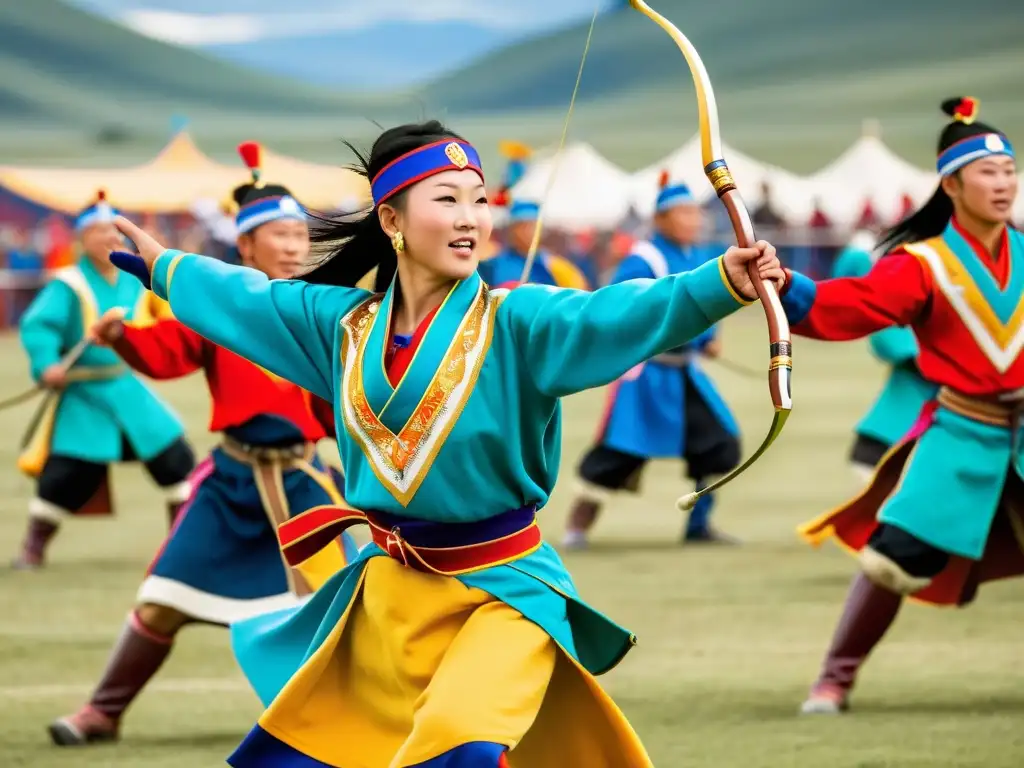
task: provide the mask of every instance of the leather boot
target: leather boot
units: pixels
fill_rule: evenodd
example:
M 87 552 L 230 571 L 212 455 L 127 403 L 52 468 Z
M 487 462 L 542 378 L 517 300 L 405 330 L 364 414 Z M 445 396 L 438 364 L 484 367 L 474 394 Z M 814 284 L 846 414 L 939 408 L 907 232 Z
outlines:
M 853 582 L 840 619 L 824 662 L 821 674 L 801 708 L 803 714 L 835 714 L 848 709 L 848 698 L 860 667 L 894 621 L 902 603 L 902 596 L 876 585 L 862 573 L 858 573 Z
M 160 636 L 145 627 L 134 612 L 129 618 L 115 647 L 102 678 L 94 692 L 90 701 L 74 714 L 59 719 L 48 727 L 51 738 L 57 746 L 78 746 L 93 742 L 118 740 L 121 716 L 138 694 L 160 668 L 171 651 L 173 638 Z
M 580 497 L 576 501 L 570 513 L 565 534 L 563 540 L 563 548 L 568 549 L 584 549 L 587 545 L 587 533 L 594 524 L 600 512 L 601 504 L 594 500 Z
M 33 516 L 29 516 L 28 527 L 21 551 L 12 562 L 12 567 L 16 570 L 35 570 L 43 567 L 45 563 L 45 552 L 50 542 L 59 529 L 59 525 L 49 520 Z

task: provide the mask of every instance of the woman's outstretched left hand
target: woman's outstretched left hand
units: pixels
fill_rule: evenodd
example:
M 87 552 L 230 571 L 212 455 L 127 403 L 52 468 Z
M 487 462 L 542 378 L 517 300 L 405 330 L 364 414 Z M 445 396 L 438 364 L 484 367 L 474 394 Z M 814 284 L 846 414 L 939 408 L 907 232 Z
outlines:
M 729 247 L 723 258 L 726 273 L 735 290 L 749 300 L 756 300 L 757 294 L 748 272 L 748 264 L 753 261 L 757 264 L 759 279 L 773 282 L 777 290 L 781 291 L 786 282 L 786 276 L 773 246 L 765 241 L 758 241 L 752 248 Z

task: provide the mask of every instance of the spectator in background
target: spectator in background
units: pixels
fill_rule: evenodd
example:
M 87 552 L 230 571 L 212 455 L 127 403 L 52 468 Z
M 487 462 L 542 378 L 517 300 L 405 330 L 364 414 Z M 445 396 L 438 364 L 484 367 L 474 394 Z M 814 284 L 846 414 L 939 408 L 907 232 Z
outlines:
M 786 223 L 774 203 L 772 189 L 768 181 L 762 181 L 760 188 L 760 200 L 751 213 L 751 221 L 753 225 L 756 237 L 774 242 L 783 240 L 779 235 L 786 229 Z M 723 239 L 723 248 L 733 244 L 731 237 L 732 226 L 724 207 L 719 204 L 719 208 L 725 216 L 724 221 L 718 219 L 722 234 L 729 239 Z M 785 265 L 792 265 L 797 255 L 797 250 L 791 246 L 787 247 L 779 246 L 777 252 L 780 259 Z
M 515 201 L 509 209 L 509 219 L 506 232 L 508 245 L 492 258 L 479 262 L 478 271 L 484 281 L 492 287 L 508 286 L 519 283 L 523 276 L 528 252 L 533 239 L 540 206 L 534 201 Z M 538 248 L 525 282 L 545 285 L 587 289 L 588 285 L 585 277 L 569 260 L 544 248 Z
M 911 195 L 904 193 L 901 202 L 901 210 L 899 215 L 896 220 L 897 222 L 902 221 L 911 216 L 915 212 L 917 207 Z
M 566 257 L 582 274 L 590 286 L 597 287 L 599 276 L 595 259 L 597 243 L 597 236 L 595 231 L 591 229 L 579 232 L 576 236 L 567 241 Z
M 751 215 L 751 220 L 758 232 L 758 236 L 764 239 L 770 239 L 785 227 L 785 222 L 774 206 L 771 187 L 767 181 L 762 181 L 760 188 L 760 202 Z
M 43 267 L 47 272 L 76 264 L 77 255 L 75 240 L 72 230 L 64 218 L 55 214 L 46 218 L 40 227 L 46 244 L 40 250 L 43 255 Z
M 832 265 L 838 254 L 838 249 L 835 244 L 835 234 L 832 221 L 824 211 L 820 197 L 814 200 L 814 210 L 808 224 L 810 228 L 812 246 L 809 267 L 816 280 L 831 273 Z
M 855 233 L 863 231 L 877 232 L 880 227 L 880 220 L 870 199 L 866 199 L 858 221 L 854 229 Z
M 6 252 L 6 262 L 3 266 L 10 270 L 11 279 L 7 284 L 10 288 L 9 301 L 5 302 L 6 326 L 10 327 L 16 325 L 22 314 L 31 302 L 43 281 L 43 257 L 41 252 L 36 249 L 28 231 L 19 228 L 12 230 L 10 243 Z

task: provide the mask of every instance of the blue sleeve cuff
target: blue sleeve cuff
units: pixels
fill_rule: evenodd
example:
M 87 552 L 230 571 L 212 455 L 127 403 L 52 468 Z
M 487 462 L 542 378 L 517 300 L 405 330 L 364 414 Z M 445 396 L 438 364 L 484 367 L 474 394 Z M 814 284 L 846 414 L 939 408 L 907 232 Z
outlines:
M 176 267 L 180 259 L 185 255 L 182 251 L 173 249 L 166 249 L 154 262 L 151 275 L 152 291 L 160 298 L 169 302 L 169 289 L 174 266 Z
M 783 294 L 780 298 L 790 324 L 798 324 L 808 315 L 815 301 L 817 286 L 815 281 L 800 273 L 794 271 L 790 273 L 790 281 Z

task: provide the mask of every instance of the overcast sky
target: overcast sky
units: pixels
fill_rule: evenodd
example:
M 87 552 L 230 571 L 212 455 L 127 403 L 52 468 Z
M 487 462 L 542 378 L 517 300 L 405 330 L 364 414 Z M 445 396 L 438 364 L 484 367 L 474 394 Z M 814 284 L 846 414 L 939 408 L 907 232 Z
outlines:
M 117 19 L 139 32 L 173 43 L 200 46 L 251 42 L 270 39 L 322 35 L 333 30 L 350 32 L 397 20 L 422 23 L 439 22 L 466 22 L 475 26 L 504 30 L 510 33 L 530 33 L 588 18 L 594 12 L 595 2 L 603 9 L 619 4 L 623 0 L 287 0 L 287 11 L 282 11 L 282 0 L 69 0 L 74 4 Z

